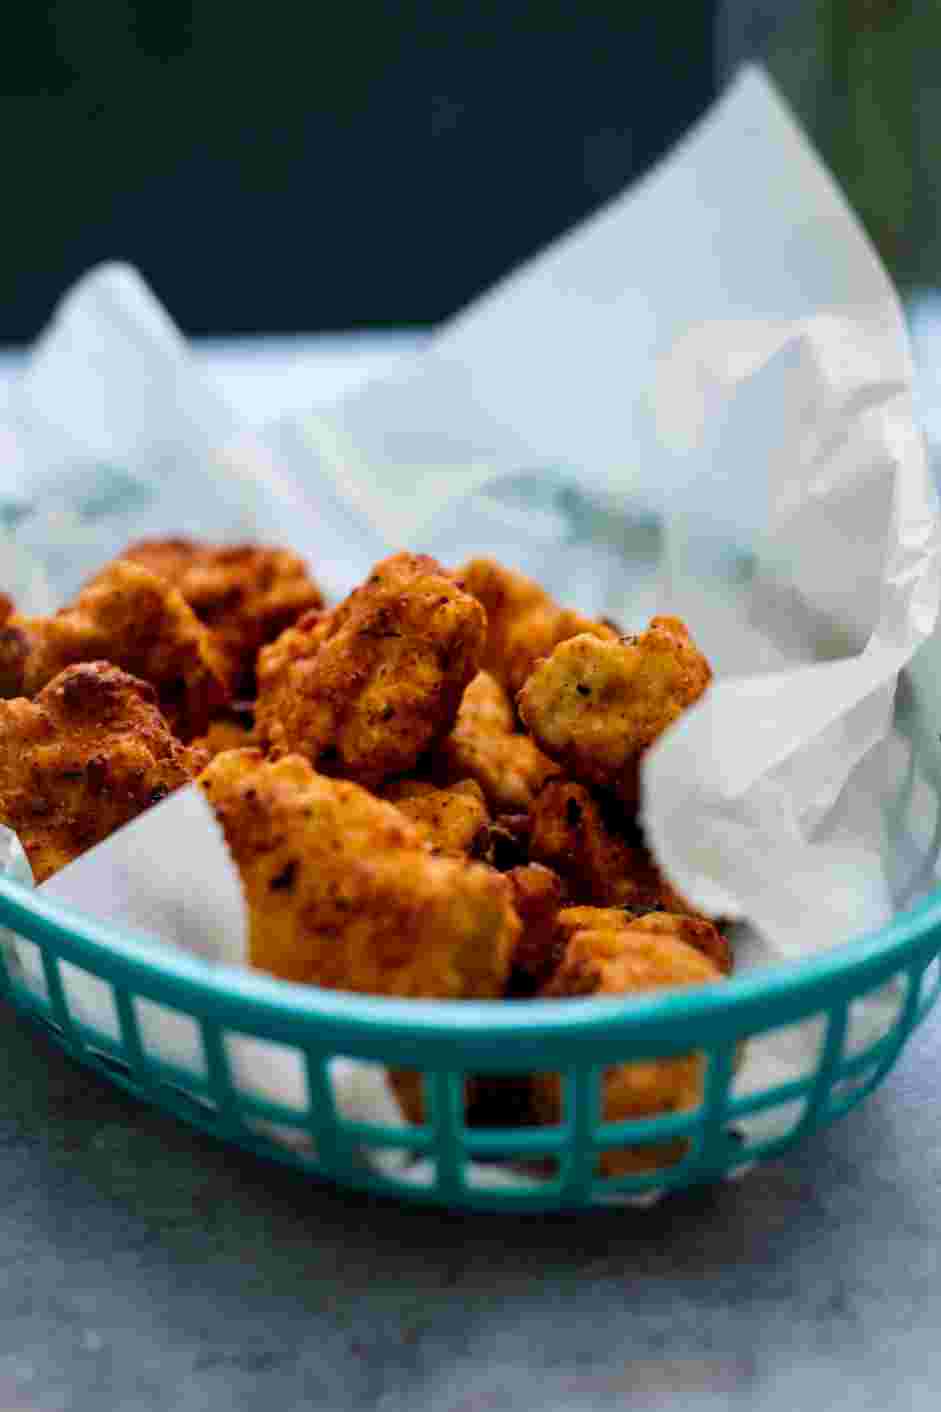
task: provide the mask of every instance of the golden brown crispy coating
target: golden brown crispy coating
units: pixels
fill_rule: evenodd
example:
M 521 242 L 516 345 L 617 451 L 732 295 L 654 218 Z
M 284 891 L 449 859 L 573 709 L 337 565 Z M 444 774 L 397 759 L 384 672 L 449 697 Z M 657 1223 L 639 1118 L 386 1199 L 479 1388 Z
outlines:
M 596 929 L 574 930 L 561 964 L 542 994 L 547 997 L 641 994 L 656 990 L 707 984 L 721 979 L 721 973 L 705 955 L 663 927 L 664 918 L 639 918 L 623 931 L 604 925 Z M 611 1122 L 652 1117 L 693 1108 L 701 1101 L 705 1066 L 702 1054 L 689 1055 L 623 1064 L 607 1069 L 602 1080 L 602 1119 Z M 651 1146 L 603 1152 L 599 1165 L 603 1175 L 612 1176 L 649 1170 L 675 1164 L 686 1150 L 686 1140 L 680 1139 Z M 562 1113 L 561 1083 L 558 1075 L 534 1075 L 533 1084 L 534 1103 L 543 1123 L 558 1123 Z
M 154 686 L 161 709 L 180 739 L 189 740 L 206 730 L 212 712 L 228 699 L 225 664 L 208 629 L 200 623 L 177 590 L 144 567 L 118 560 L 90 581 L 72 603 L 50 618 L 11 618 L 6 627 L 23 633 L 27 642 L 17 693 L 30 698 L 66 667 L 78 662 L 107 661 Z
M 557 940 L 555 923 L 561 896 L 560 882 L 551 871 L 539 865 L 517 867 L 505 874 L 511 889 L 514 906 L 522 924 L 522 930 L 513 952 L 511 974 L 507 994 L 515 998 L 531 997 L 547 979 L 561 957 L 563 946 Z M 532 1109 L 529 1077 L 525 1075 L 505 1076 L 488 1074 L 466 1076 L 464 1085 L 465 1117 L 468 1125 L 490 1127 L 522 1126 L 536 1121 Z M 390 1071 L 390 1081 L 407 1120 L 420 1125 L 425 1119 L 424 1092 L 420 1073 L 408 1070 Z
M 293 626 L 286 629 L 271 643 L 260 651 L 256 664 L 256 673 L 260 683 L 262 671 L 271 689 L 276 683 L 280 686 L 297 665 L 312 658 L 319 650 L 335 622 L 335 616 L 340 609 L 336 608 L 331 610 L 311 610 L 302 615 Z
M 234 691 L 244 695 L 253 695 L 256 657 L 261 647 L 270 642 L 306 612 L 323 606 L 323 597 L 302 558 L 291 551 L 256 544 L 216 545 L 183 538 L 138 541 L 126 549 L 122 557 L 145 566 L 178 589 L 201 621 L 212 629 L 228 663 Z
M 732 967 L 732 956 L 729 943 L 712 922 L 703 917 L 658 911 L 637 916 L 620 908 L 606 908 L 580 906 L 561 909 L 556 918 L 556 943 L 563 954 L 576 933 L 608 931 L 613 933 L 642 932 L 673 937 L 701 952 L 724 975 L 730 974 Z
M 172 736 L 158 708 L 153 688 L 105 662 L 94 662 L 70 666 L 45 686 L 34 701 L 19 698 L 0 702 L 0 821 L 17 832 L 38 884 L 137 815 L 195 777 L 208 761 L 204 751 L 184 746 Z
M 243 882 L 249 914 L 251 964 L 286 979 L 349 991 L 430 998 L 495 998 L 502 995 L 520 928 L 505 880 L 486 865 L 430 854 L 418 830 L 399 810 L 352 783 L 319 776 L 304 758 L 292 755 L 271 763 L 256 749 L 218 755 L 199 780 L 215 808 Z
M 490 558 L 478 557 L 468 562 L 461 572 L 466 587 L 483 605 L 487 613 L 488 629 L 486 650 L 482 665 L 515 697 L 532 671 L 537 660 L 551 653 L 557 644 L 578 634 L 594 634 L 602 640 L 617 640 L 617 633 L 605 623 L 594 621 L 574 611 L 560 607 L 538 583 Z
M 29 655 L 31 638 L 26 626 L 26 620 L 16 614 L 12 599 L 8 595 L 0 593 L 0 698 L 16 697 L 23 694 L 27 659 Z
M 641 635 L 607 642 L 585 633 L 560 644 L 547 659 L 537 664 L 517 700 L 521 717 L 542 750 L 565 766 L 567 773 L 580 782 L 613 790 L 628 806 L 637 804 L 640 756 L 666 728 L 703 694 L 711 679 L 711 669 L 679 618 L 656 617 Z
M 569 901 L 600 906 L 622 906 L 638 914 L 661 908 L 675 913 L 693 911 L 659 872 L 635 830 L 630 838 L 626 837 L 627 823 L 607 817 L 613 811 L 592 795 L 587 786 L 556 777 L 548 782 L 534 801 L 529 814 L 529 857 L 556 870 L 565 882 Z
M 435 750 L 432 766 L 436 778 L 448 781 L 470 777 L 477 781 L 494 811 L 513 813 L 526 811 L 547 778 L 559 772 L 559 767 L 539 750 L 530 738 L 518 731 L 512 704 L 505 690 L 493 675 L 480 671 L 466 689 L 460 705 L 454 727 Z
M 205 750 L 210 760 L 224 752 L 252 747 L 255 743 L 253 722 L 250 716 L 220 715 L 210 721 L 206 734 L 195 740 L 193 744 Z
M 406 779 L 387 783 L 380 792 L 380 797 L 393 804 L 417 827 L 426 843 L 433 851 L 445 854 L 479 856 L 487 839 L 489 815 L 482 791 L 476 781 L 468 779 L 443 788 L 424 780 Z
M 485 614 L 476 600 L 434 560 L 425 555 L 399 554 L 378 563 L 367 581 L 330 613 L 308 615 L 260 653 L 258 668 L 259 693 L 256 716 L 259 738 L 275 757 L 300 752 L 322 771 L 376 788 L 386 778 L 410 773 L 421 755 L 452 727 L 465 688 L 476 673 L 486 630 Z
M 561 895 L 560 883 L 551 871 L 539 865 L 519 866 L 504 874 L 511 888 L 514 906 L 522 924 L 522 930 L 513 952 L 508 995 L 519 999 L 533 995 L 547 979 L 561 958 L 564 942 L 557 937 L 556 921 Z M 521 1126 L 533 1123 L 530 1078 L 526 1075 L 486 1075 L 467 1075 L 464 1086 L 466 1122 L 471 1126 L 496 1127 Z M 424 1092 L 420 1073 L 406 1070 L 390 1071 L 390 1080 L 407 1120 L 412 1123 L 423 1123 L 425 1116 Z
M 549 781 L 534 801 L 529 812 L 529 853 L 531 858 L 553 868 L 564 880 L 569 900 L 603 906 L 622 904 L 635 897 L 637 892 L 636 876 L 641 859 L 639 849 L 609 830 L 604 823 L 599 805 L 585 786 L 560 778 Z
M 518 994 L 539 992 L 546 997 L 632 993 L 674 985 L 698 984 L 717 980 L 728 968 L 728 948 L 711 923 L 701 919 L 654 914 L 636 919 L 619 910 L 584 907 L 557 910 L 559 896 L 534 875 L 549 872 L 535 865 L 507 873 L 525 929 L 514 954 L 514 969 L 527 966 L 532 984 Z M 684 1106 L 681 1100 L 689 1094 L 691 1107 L 701 1095 L 702 1066 L 697 1056 L 610 1068 L 604 1080 L 604 1116 L 607 1121 L 650 1116 Z M 561 1113 L 561 1088 L 557 1075 L 544 1074 L 529 1076 L 469 1075 L 465 1082 L 466 1121 L 473 1126 L 524 1126 L 534 1122 L 557 1123 Z M 656 1167 L 678 1161 L 686 1147 L 682 1141 L 646 1149 L 604 1153 L 601 1165 L 606 1176 Z M 414 1071 L 398 1071 L 389 1075 L 408 1122 L 423 1123 L 425 1108 L 421 1076 Z
M 536 863 L 510 869 L 505 875 L 513 890 L 514 905 L 522 923 L 523 931 L 513 955 L 512 993 L 519 996 L 533 993 L 546 983 L 561 959 L 566 941 L 557 930 L 557 920 L 562 900 L 562 887 L 559 878 L 552 870 Z

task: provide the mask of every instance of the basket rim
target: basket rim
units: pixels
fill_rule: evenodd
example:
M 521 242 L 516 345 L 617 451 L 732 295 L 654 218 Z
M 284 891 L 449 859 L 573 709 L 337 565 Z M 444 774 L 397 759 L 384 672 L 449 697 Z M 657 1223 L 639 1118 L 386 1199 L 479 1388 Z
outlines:
M 701 987 L 638 996 L 547 1000 L 521 1007 L 505 1000 L 438 1000 L 375 996 L 285 981 L 246 967 L 210 962 L 146 935 L 130 933 L 70 907 L 43 899 L 36 890 L 8 878 L 0 878 L 0 925 L 25 939 L 53 946 L 59 958 L 147 998 L 197 1014 L 211 1007 L 213 1018 L 233 1028 L 258 1026 L 276 1039 L 278 1030 L 296 1044 L 298 1025 L 310 1025 L 310 1039 L 371 1037 L 451 1042 L 526 1036 L 527 1049 L 545 1040 L 590 1040 L 603 1034 L 662 1035 L 672 1027 L 678 1041 L 688 1043 L 691 1023 L 722 1031 L 734 1017 L 738 1029 L 773 1027 L 820 1008 L 820 991 L 846 1002 L 878 986 L 908 966 L 928 963 L 941 949 L 941 886 L 883 926 L 813 956 L 776 964 Z

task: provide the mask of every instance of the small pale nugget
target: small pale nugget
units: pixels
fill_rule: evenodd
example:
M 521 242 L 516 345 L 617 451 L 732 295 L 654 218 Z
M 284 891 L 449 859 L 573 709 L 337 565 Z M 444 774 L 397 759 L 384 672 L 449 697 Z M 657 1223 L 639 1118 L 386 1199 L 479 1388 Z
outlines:
M 547 778 L 559 772 L 559 767 L 539 750 L 531 739 L 518 729 L 512 704 L 503 686 L 489 673 L 481 671 L 468 686 L 461 701 L 454 727 L 435 750 L 432 767 L 435 777 L 447 781 L 471 778 L 477 780 L 494 812 L 524 813 Z
M 241 875 L 249 913 L 251 964 L 283 978 L 330 988 L 376 994 L 450 999 L 499 997 L 503 993 L 520 928 L 506 879 L 485 865 L 430 853 L 419 830 L 396 808 L 356 785 L 319 776 L 302 756 L 267 762 L 258 750 L 241 750 L 217 756 L 199 780 L 215 809 Z
M 560 607 L 538 583 L 492 559 L 479 557 L 469 561 L 461 571 L 465 586 L 483 605 L 487 614 L 488 628 L 486 650 L 482 664 L 514 697 L 532 671 L 537 660 L 551 653 L 557 644 L 578 634 L 593 634 L 603 640 L 617 640 L 617 632 L 606 623 L 594 621 L 575 611 Z
M 177 736 L 188 741 L 206 730 L 211 714 L 229 699 L 225 662 L 210 631 L 198 619 L 176 589 L 141 565 L 117 560 L 89 582 L 71 604 L 49 618 L 8 617 L 3 637 L 7 652 L 0 647 L 0 659 L 6 658 L 2 684 L 9 695 L 33 696 L 64 668 L 77 662 L 107 661 L 155 687 L 160 707 Z M 19 663 L 14 680 L 13 659 Z
M 723 974 L 728 975 L 732 968 L 732 955 L 729 942 L 712 921 L 700 916 L 659 911 L 636 916 L 627 910 L 615 907 L 576 906 L 561 909 L 556 916 L 555 939 L 562 955 L 576 933 L 605 931 L 617 933 L 640 930 L 653 935 L 665 935 L 684 942 L 707 957 Z
M 218 545 L 182 538 L 137 541 L 124 551 L 123 558 L 143 565 L 176 587 L 201 621 L 211 628 L 226 658 L 234 692 L 240 696 L 253 696 L 257 652 L 306 612 L 323 606 L 323 597 L 301 557 L 289 550 L 254 544 Z
M 410 773 L 424 752 L 452 728 L 465 688 L 477 672 L 486 630 L 485 611 L 458 581 L 429 556 L 401 553 L 378 563 L 365 583 L 328 614 L 309 614 L 259 654 L 256 723 L 260 742 L 275 757 L 301 753 L 322 772 L 375 788 L 385 779 Z
M 207 762 L 206 752 L 175 740 L 158 708 L 153 687 L 106 663 L 93 661 L 68 667 L 43 688 L 34 701 L 18 698 L 0 702 L 0 821 L 19 835 L 37 885 L 127 822 L 195 777 Z
M 583 783 L 612 790 L 629 806 L 637 805 L 640 756 L 681 713 L 700 698 L 711 681 L 711 669 L 679 618 L 655 617 L 644 634 L 606 642 L 587 634 L 568 639 L 536 666 L 517 700 L 521 716 L 541 750 L 564 766 L 566 773 Z
M 638 995 L 662 989 L 682 988 L 717 982 L 723 975 L 708 957 L 681 938 L 690 919 L 676 919 L 682 926 L 673 932 L 670 919 L 659 915 L 635 919 L 625 929 L 605 925 L 574 930 L 568 941 L 563 960 L 543 993 L 545 997 Z M 612 1066 L 602 1076 L 602 1117 L 607 1123 L 652 1117 L 696 1108 L 702 1098 L 705 1062 L 699 1053 Z M 670 1166 L 680 1160 L 687 1147 L 686 1139 L 601 1153 L 599 1170 L 607 1177 Z M 533 1076 L 533 1100 L 542 1123 L 557 1124 L 562 1116 L 562 1091 L 559 1075 L 550 1074 Z

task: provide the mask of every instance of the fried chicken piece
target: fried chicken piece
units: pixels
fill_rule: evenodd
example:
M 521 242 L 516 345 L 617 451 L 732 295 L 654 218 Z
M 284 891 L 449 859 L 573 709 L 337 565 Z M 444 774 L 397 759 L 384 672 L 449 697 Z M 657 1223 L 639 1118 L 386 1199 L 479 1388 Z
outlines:
M 556 949 L 556 921 L 561 895 L 560 883 L 551 871 L 539 865 L 514 868 L 504 876 L 512 889 L 513 904 L 522 923 L 522 932 L 513 951 L 509 995 L 515 998 L 532 995 L 548 977 L 561 955 L 561 949 Z M 467 1075 L 464 1086 L 465 1120 L 470 1126 L 487 1127 L 523 1126 L 536 1121 L 532 1108 L 529 1076 L 523 1075 L 486 1075 Z M 389 1073 L 392 1085 L 408 1122 L 421 1124 L 426 1114 L 421 1073 L 401 1070 Z
M 727 944 L 709 921 L 658 913 L 635 919 L 621 910 L 584 907 L 558 910 L 559 891 L 549 871 L 534 865 L 507 873 L 524 930 L 513 955 L 514 972 L 523 980 L 516 998 L 540 993 L 547 997 L 638 992 L 663 986 L 702 983 L 719 979 L 730 966 Z M 561 1088 L 557 1074 L 527 1076 L 473 1075 L 465 1079 L 465 1118 L 470 1126 L 497 1127 L 559 1122 L 561 1112 Z M 668 1110 L 687 1084 L 698 1102 L 702 1072 L 699 1059 L 683 1059 L 622 1066 L 609 1070 L 604 1082 L 604 1117 L 609 1122 Z M 608 1175 L 642 1170 L 680 1160 L 686 1144 L 679 1142 L 650 1148 L 603 1154 L 602 1169 Z M 426 1112 L 421 1076 L 417 1071 L 397 1071 L 389 1077 L 408 1121 L 422 1124 Z
M 251 964 L 283 978 L 330 988 L 376 994 L 434 998 L 495 998 L 502 995 L 520 928 L 506 880 L 484 865 L 430 853 L 419 829 L 397 809 L 352 783 L 319 776 L 302 756 L 266 761 L 259 750 L 240 750 L 218 756 L 199 779 L 219 818 L 242 878 L 249 914 Z
M 0 701 L 0 821 L 17 833 L 38 884 L 133 818 L 195 777 L 208 761 L 204 750 L 183 746 L 173 736 L 159 710 L 153 688 L 104 661 L 69 666 L 42 689 L 34 701 L 22 698 Z
M 217 545 L 182 538 L 137 541 L 124 551 L 123 558 L 143 565 L 176 587 L 202 623 L 211 628 L 227 661 L 234 692 L 250 697 L 254 692 L 257 651 L 298 620 L 303 613 L 323 606 L 323 597 L 302 558 L 292 551 L 255 544 Z
M 603 640 L 617 641 L 617 633 L 603 622 L 596 622 L 575 611 L 560 607 L 538 583 L 490 558 L 477 557 L 469 561 L 461 572 L 466 587 L 482 604 L 486 611 L 488 626 L 486 651 L 481 665 L 500 681 L 513 697 L 522 687 L 538 659 L 551 653 L 557 644 L 578 634 L 593 634 Z
M 699 699 L 711 681 L 711 669 L 679 618 L 655 617 L 644 634 L 609 642 L 584 633 L 559 645 L 546 660 L 538 663 L 520 693 L 518 703 L 520 714 L 540 748 L 580 782 L 613 790 L 629 807 L 637 805 L 640 756 L 681 713 Z
M 211 714 L 228 699 L 225 664 L 208 629 L 200 623 L 177 590 L 144 567 L 118 560 L 90 581 L 71 604 L 49 618 L 23 618 L 13 615 L 7 622 L 6 633 L 17 632 L 25 638 L 26 650 L 11 648 L 8 663 L 19 654 L 22 661 L 18 684 L 8 676 L 3 684 L 17 687 L 17 694 L 32 697 L 66 667 L 78 662 L 107 661 L 155 687 L 160 707 L 177 736 L 188 741 L 206 730 Z
M 396 806 L 418 829 L 428 846 L 436 853 L 480 856 L 487 838 L 489 815 L 482 791 L 474 780 L 466 779 L 448 788 L 441 788 L 425 780 L 405 779 L 388 783 L 381 790 L 380 797 Z
M 522 923 L 523 930 L 513 954 L 510 994 L 515 998 L 533 994 L 546 983 L 561 960 L 566 938 L 560 935 L 557 923 L 562 902 L 562 886 L 559 878 L 552 870 L 538 863 L 512 868 L 505 875 L 512 888 L 514 905 Z
M 492 674 L 482 671 L 477 674 L 464 693 L 453 728 L 436 749 L 432 764 L 433 774 L 444 782 L 471 777 L 480 785 L 492 809 L 499 812 L 515 813 L 526 811 L 547 778 L 558 773 L 558 766 L 541 752 L 529 737 L 518 731 L 513 707 L 505 690 Z
M 721 973 L 707 957 L 663 926 L 669 919 L 658 917 L 635 919 L 625 930 L 606 926 L 575 930 L 567 945 L 562 962 L 542 994 L 547 997 L 636 995 L 658 990 L 709 984 L 721 979 Z M 607 1068 L 602 1079 L 602 1117 L 608 1122 L 642 1119 L 695 1108 L 702 1099 L 705 1065 L 702 1054 L 693 1053 L 681 1056 L 640 1061 Z M 607 1151 L 600 1155 L 600 1172 L 608 1177 L 659 1169 L 680 1161 L 688 1145 L 684 1138 L 653 1145 Z M 562 1090 L 559 1074 L 533 1075 L 533 1101 L 542 1123 L 557 1124 L 562 1117 Z
M 322 771 L 375 788 L 388 778 L 409 773 L 426 750 L 452 728 L 465 687 L 476 674 L 486 632 L 485 614 L 477 601 L 431 557 L 402 553 L 380 562 L 364 584 L 328 614 L 309 614 L 259 654 L 256 724 L 260 740 L 275 757 L 300 752 Z
M 723 974 L 728 975 L 732 968 L 732 955 L 728 941 L 711 921 L 699 916 L 658 911 L 637 916 L 620 908 L 604 908 L 581 906 L 561 909 L 557 914 L 555 928 L 555 943 L 561 956 L 574 936 L 581 932 L 620 934 L 639 931 L 673 937 L 698 950 Z
M 8 595 L 0 593 L 0 699 L 13 698 L 23 694 L 27 659 L 30 651 L 30 635 L 26 627 L 26 620 L 16 614 L 12 599 Z
M 696 913 L 661 874 L 637 833 L 626 820 L 614 818 L 617 806 L 594 797 L 586 786 L 560 778 L 550 780 L 534 801 L 529 812 L 529 853 L 532 860 L 546 864 L 562 876 L 571 902 L 624 907 L 638 915 L 658 909 L 680 913 Z
M 224 752 L 252 747 L 255 742 L 254 727 L 251 715 L 239 716 L 226 714 L 215 717 L 210 721 L 206 734 L 192 742 L 206 751 L 210 760 Z

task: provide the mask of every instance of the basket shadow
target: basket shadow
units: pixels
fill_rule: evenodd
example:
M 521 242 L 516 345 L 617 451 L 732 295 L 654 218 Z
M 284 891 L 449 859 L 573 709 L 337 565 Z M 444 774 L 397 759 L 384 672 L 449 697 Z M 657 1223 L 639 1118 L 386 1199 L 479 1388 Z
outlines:
M 404 1205 L 390 1198 L 348 1191 L 226 1145 L 137 1100 L 65 1056 L 33 1026 L 3 1008 L 5 1041 L 0 1068 L 0 1141 L 38 1189 L 59 1185 L 67 1171 L 70 1208 L 109 1207 L 125 1222 L 131 1211 L 143 1238 L 189 1252 L 211 1249 L 225 1260 L 249 1245 L 257 1272 L 270 1268 L 284 1282 L 286 1252 L 298 1251 L 286 1266 L 303 1265 L 313 1237 L 375 1256 L 407 1250 L 428 1279 L 448 1285 L 456 1268 L 466 1277 L 483 1272 L 512 1291 L 521 1261 L 559 1262 L 571 1272 L 618 1267 L 622 1278 L 632 1270 L 651 1276 L 727 1269 L 752 1257 L 757 1240 L 772 1252 L 777 1232 L 786 1232 L 788 1243 L 819 1240 L 832 1184 L 883 1179 L 885 1154 L 896 1153 L 897 1085 L 893 1080 L 848 1119 L 812 1137 L 800 1147 L 735 1182 L 677 1192 L 648 1209 L 612 1208 L 575 1212 L 494 1214 Z M 937 1046 L 941 1024 L 928 1024 L 914 1047 Z M 881 1154 L 878 1178 L 865 1164 Z
M 461 1409 L 503 1407 L 511 1384 L 523 1406 L 622 1406 L 641 1382 L 656 1406 L 715 1407 L 742 1393 L 760 1405 L 776 1341 L 792 1351 L 791 1332 L 879 1345 L 887 1299 L 911 1301 L 913 1271 L 934 1255 L 941 1232 L 932 1185 L 923 1178 L 940 1160 L 933 1093 L 941 1043 L 941 1021 L 924 1026 L 889 1082 L 855 1114 L 735 1184 L 680 1193 L 647 1210 L 607 1209 L 563 1214 L 501 1216 L 422 1208 L 341 1190 L 236 1150 L 132 1098 L 60 1053 L 41 1032 L 0 1006 L 0 1249 L 21 1252 L 22 1278 L 9 1278 L 0 1292 L 0 1327 L 20 1330 L 25 1309 L 45 1361 L 96 1407 L 138 1405 L 142 1365 L 150 1366 L 154 1406 L 170 1406 L 182 1369 L 199 1406 L 257 1407 L 262 1374 L 266 1395 L 286 1407 Z M 80 1344 L 90 1318 L 107 1351 L 92 1357 Z M 101 1402 L 103 1368 L 121 1400 Z

